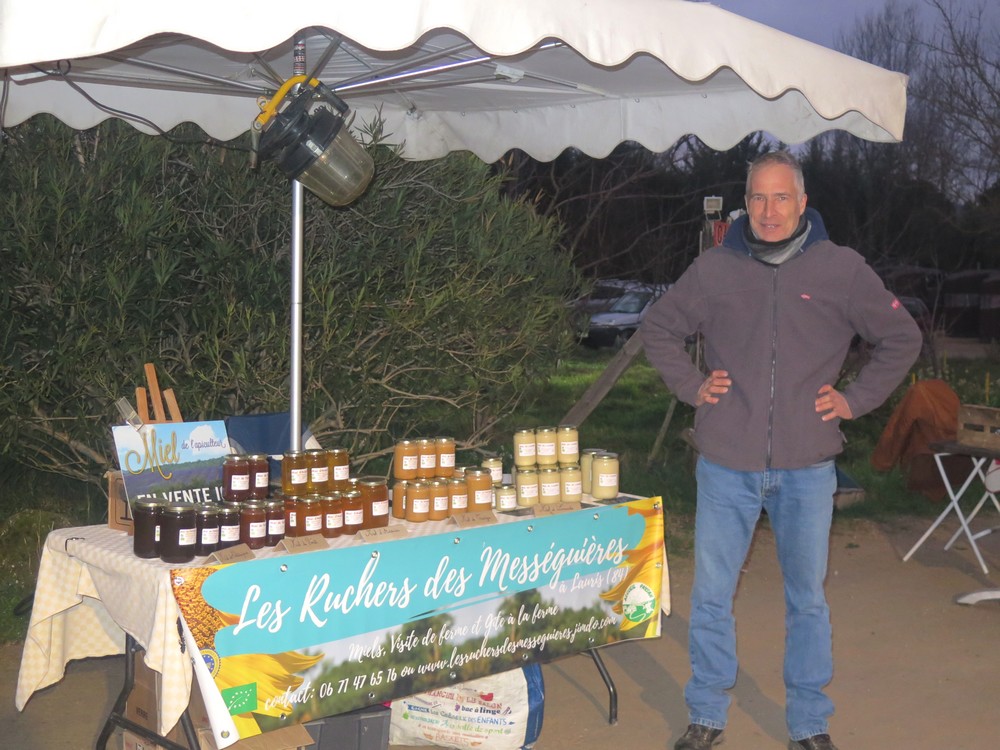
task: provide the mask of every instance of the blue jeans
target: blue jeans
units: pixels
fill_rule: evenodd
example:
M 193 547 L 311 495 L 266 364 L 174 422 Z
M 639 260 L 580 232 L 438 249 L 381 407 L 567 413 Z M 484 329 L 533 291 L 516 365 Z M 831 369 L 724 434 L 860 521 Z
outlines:
M 762 508 L 766 510 L 775 538 L 786 600 L 784 678 L 786 689 L 786 722 L 793 741 L 828 731 L 828 718 L 833 712 L 833 702 L 822 692 L 833 673 L 830 618 L 824 591 L 836 474 L 833 460 L 796 470 L 734 471 L 700 457 L 697 468 L 698 489 L 695 537 L 695 567 L 689 637 L 692 676 L 684 691 L 691 722 L 721 729 L 725 727 L 730 699 L 727 691 L 735 685 L 738 668 L 733 602 L 739 577 Z

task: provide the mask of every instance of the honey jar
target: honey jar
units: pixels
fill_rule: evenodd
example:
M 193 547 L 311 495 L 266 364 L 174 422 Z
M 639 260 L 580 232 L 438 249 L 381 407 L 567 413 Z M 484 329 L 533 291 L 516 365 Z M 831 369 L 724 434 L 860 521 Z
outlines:
M 405 439 L 398 441 L 395 445 L 393 459 L 393 477 L 398 480 L 412 480 L 417 478 L 419 465 L 419 455 L 417 441 Z
M 267 531 L 266 507 L 261 503 L 246 502 L 240 507 L 240 541 L 248 546 L 251 550 L 259 549 L 265 546 Z
M 468 491 L 464 476 L 464 470 L 462 476 L 454 476 L 448 481 L 450 514 L 453 515 L 464 513 L 468 510 Z
M 233 454 L 226 456 L 223 465 L 223 477 L 222 494 L 224 501 L 238 503 L 250 499 L 250 464 L 245 456 Z
M 219 541 L 219 523 L 218 508 L 213 505 L 200 505 L 196 511 L 197 531 L 197 538 L 195 552 L 195 556 L 205 556 L 217 552 Z
M 218 550 L 222 550 L 239 544 L 240 540 L 240 512 L 238 506 L 232 505 L 224 505 L 218 507 L 219 528 L 219 535 Z
M 285 524 L 286 522 L 283 501 L 275 499 L 266 501 L 265 505 L 267 518 L 267 534 L 265 542 L 265 546 L 274 547 L 285 538 Z
M 313 495 L 308 495 L 299 498 L 296 507 L 299 536 L 316 535 L 321 535 L 323 530 L 323 505 L 319 496 Z
M 428 484 L 430 488 L 429 511 L 428 520 L 434 521 L 447 519 L 450 514 L 450 500 L 448 480 L 440 477 L 429 480 Z
M 429 520 L 430 502 L 430 487 L 428 483 L 421 481 L 414 481 L 408 483 L 406 487 L 406 520 L 415 523 L 421 523 Z
M 132 501 L 131 508 L 133 519 L 133 552 L 138 558 L 151 559 L 159 556 L 158 546 L 160 535 L 160 512 L 162 504 L 158 502 L 145 500 Z
M 569 464 L 562 464 L 559 469 L 560 483 L 560 496 L 562 502 L 578 502 L 582 501 L 582 471 L 578 464 L 573 463 Z
M 341 535 L 343 528 L 343 502 L 341 493 L 337 492 L 333 492 L 323 497 L 323 526 L 322 535 L 326 538 L 335 538 Z
M 373 476 L 367 476 L 359 479 L 358 486 L 362 499 L 362 503 L 365 514 L 363 528 L 380 528 L 388 526 L 389 512 L 389 502 L 387 480 L 381 477 Z
M 364 507 L 360 491 L 352 489 L 342 493 L 343 515 L 343 521 L 342 534 L 347 535 L 356 535 L 358 531 L 362 529 L 364 524 Z
M 349 454 L 347 450 L 342 448 L 332 448 L 327 451 L 330 479 L 330 490 L 344 492 L 353 488 L 350 485 L 350 467 Z
M 488 456 L 483 459 L 481 467 L 489 470 L 491 478 L 491 484 L 498 485 L 502 482 L 503 476 L 503 468 L 502 459 L 498 456 Z
M 574 425 L 564 424 L 559 426 L 557 430 L 557 459 L 559 464 L 574 464 L 578 463 L 580 459 L 579 446 L 579 435 L 577 427 Z
M 492 474 L 488 468 L 470 468 L 465 471 L 465 481 L 468 489 L 469 507 L 469 512 L 492 509 L 494 504 L 493 485 Z
M 601 448 L 586 448 L 581 451 L 581 458 L 580 458 L 582 490 L 584 494 L 592 495 L 592 464 L 594 455 L 606 452 Z
M 517 491 L 515 485 L 504 483 L 494 488 L 495 500 L 495 509 L 498 511 L 510 511 L 516 509 L 518 505 L 517 498 Z
M 517 430 L 514 434 L 514 463 L 515 467 L 529 467 L 536 465 L 536 453 L 535 430 L 531 428 Z
M 309 470 L 306 492 L 310 494 L 327 494 L 330 490 L 330 472 L 328 452 L 320 449 L 306 450 L 306 463 Z
M 435 440 L 436 458 L 436 476 L 440 477 L 449 478 L 453 476 L 455 465 L 455 442 L 454 438 L 448 437 L 437 437 Z
M 535 432 L 536 452 L 536 463 L 540 466 L 556 465 L 558 462 L 558 450 L 556 429 L 553 427 L 538 427 Z
M 189 562 L 194 558 L 197 539 L 197 524 L 194 504 L 172 504 L 163 506 L 160 511 L 160 539 L 158 547 L 160 559 L 165 562 L 178 564 Z
M 437 450 L 434 441 L 430 439 L 424 438 L 417 441 L 419 462 L 417 474 L 418 478 L 425 479 L 433 478 L 436 474 L 437 462 Z
M 391 513 L 394 518 L 401 519 L 405 519 L 406 506 L 405 503 L 406 489 L 408 482 L 407 480 L 401 480 L 394 483 L 392 491 Z
M 286 497 L 304 495 L 308 489 L 309 470 L 305 453 L 301 451 L 291 451 L 283 455 L 281 463 L 281 476 L 282 492 Z
M 250 500 L 266 500 L 269 494 L 270 486 L 270 468 L 269 459 L 266 454 L 253 454 L 246 457 L 250 465 Z
M 524 467 L 518 469 L 515 476 L 515 485 L 517 493 L 517 505 L 524 507 L 529 507 L 537 504 L 539 495 L 538 476 L 536 469 L 533 467 Z
M 538 471 L 539 503 L 546 504 L 559 503 L 561 498 L 560 472 L 558 467 L 550 466 L 540 467 Z
M 591 494 L 595 499 L 608 500 L 617 498 L 619 490 L 619 459 L 617 453 L 605 452 L 594 455 L 592 465 L 592 489 Z

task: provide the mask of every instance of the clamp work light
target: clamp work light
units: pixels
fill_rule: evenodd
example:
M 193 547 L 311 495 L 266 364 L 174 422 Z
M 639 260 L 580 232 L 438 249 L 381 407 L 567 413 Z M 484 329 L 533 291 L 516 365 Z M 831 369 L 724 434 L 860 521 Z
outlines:
M 348 205 L 363 193 L 373 177 L 374 164 L 369 154 L 350 134 L 346 119 L 349 107 L 333 91 L 315 78 L 309 79 L 304 75 L 294 77 L 285 82 L 272 99 L 261 106 L 262 111 L 255 121 L 253 127 L 261 132 L 258 152 L 261 158 L 274 160 L 283 173 L 296 180 L 328 204 L 335 206 Z M 297 92 L 291 93 L 295 86 L 300 86 Z

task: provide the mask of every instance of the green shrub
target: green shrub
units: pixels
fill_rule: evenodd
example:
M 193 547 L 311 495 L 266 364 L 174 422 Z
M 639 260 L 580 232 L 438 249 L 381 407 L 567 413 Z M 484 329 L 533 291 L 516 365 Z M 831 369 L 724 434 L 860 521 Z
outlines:
M 157 364 L 161 388 L 174 387 L 186 420 L 287 409 L 289 360 L 289 247 L 291 200 L 287 181 L 269 164 L 251 170 L 248 155 L 232 148 L 177 140 L 196 133 L 182 129 L 171 139 L 144 136 L 112 120 L 91 131 L 75 132 L 45 116 L 9 130 L 2 146 L 0 188 L 5 315 L 0 322 L 0 450 L 22 462 L 96 482 L 111 462 L 110 425 L 121 420 L 112 403 L 141 384 L 144 361 Z M 525 204 L 500 198 L 501 177 L 467 154 L 425 163 L 404 162 L 386 147 L 371 144 L 378 171 L 369 192 L 348 209 L 333 209 L 307 193 L 304 234 L 303 419 L 325 444 L 345 446 L 361 462 L 386 451 L 399 436 L 450 428 L 467 448 L 486 442 L 498 418 L 516 408 L 530 380 L 543 377 L 567 344 L 566 301 L 578 281 L 566 257 L 555 251 L 556 228 Z

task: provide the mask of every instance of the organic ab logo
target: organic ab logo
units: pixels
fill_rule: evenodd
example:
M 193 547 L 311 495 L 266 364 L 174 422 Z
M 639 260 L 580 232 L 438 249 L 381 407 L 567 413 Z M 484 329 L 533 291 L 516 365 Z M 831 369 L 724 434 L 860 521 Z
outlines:
M 656 609 L 656 598 L 652 590 L 644 584 L 639 582 L 631 584 L 626 591 L 622 601 L 622 610 L 624 615 L 630 622 L 639 623 L 652 617 Z
M 231 715 L 237 715 L 256 710 L 258 706 L 257 695 L 257 683 L 255 682 L 222 690 L 221 694 Z

